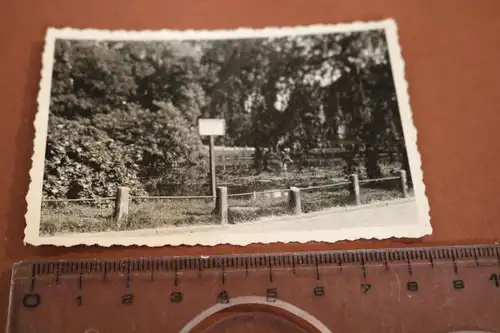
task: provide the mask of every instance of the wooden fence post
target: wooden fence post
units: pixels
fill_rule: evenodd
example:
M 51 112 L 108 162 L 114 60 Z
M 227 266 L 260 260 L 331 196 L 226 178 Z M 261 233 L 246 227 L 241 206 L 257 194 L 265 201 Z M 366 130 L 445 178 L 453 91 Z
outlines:
M 359 179 L 357 174 L 351 174 L 350 177 L 351 184 L 350 185 L 350 190 L 352 199 L 352 203 L 355 205 L 359 205 L 361 204 L 360 191 L 359 183 Z
M 399 177 L 400 187 L 403 199 L 408 197 L 408 195 L 407 178 L 405 170 L 399 170 Z
M 126 219 L 129 211 L 129 197 L 130 189 L 127 187 L 118 187 L 117 189 L 115 201 L 114 213 L 114 217 L 117 222 L 119 222 L 123 219 Z
M 224 225 L 228 223 L 228 209 L 229 211 L 228 202 L 228 196 L 227 187 L 217 187 L 216 190 L 216 199 L 215 210 L 218 217 L 221 225 Z
M 289 202 L 288 208 L 290 213 L 296 215 L 301 214 L 301 202 L 300 189 L 296 187 L 290 187 L 290 191 L 289 198 L 288 202 Z

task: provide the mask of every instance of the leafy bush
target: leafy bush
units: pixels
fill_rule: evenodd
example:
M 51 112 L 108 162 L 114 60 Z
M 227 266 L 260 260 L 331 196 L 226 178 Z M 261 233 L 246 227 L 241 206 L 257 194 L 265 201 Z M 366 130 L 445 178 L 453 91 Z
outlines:
M 139 166 L 133 157 L 133 147 L 123 145 L 108 137 L 105 132 L 91 125 L 52 116 L 49 121 L 49 129 L 51 133 L 47 141 L 46 150 L 45 178 L 43 191 L 46 198 L 85 198 L 114 196 L 117 186 L 128 186 L 135 195 L 145 193 L 143 187 L 138 178 Z

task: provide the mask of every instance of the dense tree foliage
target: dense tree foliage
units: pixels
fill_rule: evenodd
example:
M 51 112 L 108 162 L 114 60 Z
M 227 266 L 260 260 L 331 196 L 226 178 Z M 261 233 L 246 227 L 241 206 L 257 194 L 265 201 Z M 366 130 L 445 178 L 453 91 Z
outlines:
M 160 176 L 166 182 L 188 182 L 193 172 L 201 175 L 205 172 L 206 154 L 196 124 L 199 116 L 226 118 L 227 129 L 225 137 L 217 138 L 217 144 L 256 147 L 258 159 L 263 156 L 262 148 L 275 153 L 287 147 L 297 156 L 311 148 L 334 146 L 340 139 L 352 142 L 346 162 L 347 172 L 356 172 L 355 159 L 362 155 L 369 177 L 380 176 L 379 155 L 383 152 L 400 155 L 408 166 L 386 41 L 382 31 L 363 32 L 275 38 L 198 41 L 131 42 L 77 41 L 58 40 L 55 49 L 45 173 L 44 195 L 52 197 L 111 196 L 117 184 L 130 186 L 135 193 L 142 193 L 148 190 L 140 179 Z M 175 180 L 168 177 L 179 166 L 189 171 L 183 175 L 175 174 Z

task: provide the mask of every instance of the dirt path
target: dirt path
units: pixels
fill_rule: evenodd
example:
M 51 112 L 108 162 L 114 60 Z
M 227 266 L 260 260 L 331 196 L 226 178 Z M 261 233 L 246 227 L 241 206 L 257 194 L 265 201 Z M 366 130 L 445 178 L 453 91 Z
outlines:
M 355 207 L 326 209 L 318 212 L 292 216 L 270 217 L 263 218 L 257 221 L 230 225 L 222 227 L 217 225 L 209 226 L 174 227 L 157 229 L 147 229 L 117 232 L 108 232 L 81 234 L 64 234 L 65 237 L 139 237 L 184 234 L 189 233 L 203 234 L 203 237 L 209 237 L 213 234 L 218 236 L 225 231 L 241 234 L 248 233 L 276 233 L 285 231 L 330 230 L 352 228 L 377 227 L 414 224 L 418 223 L 417 205 L 415 199 L 398 199 Z

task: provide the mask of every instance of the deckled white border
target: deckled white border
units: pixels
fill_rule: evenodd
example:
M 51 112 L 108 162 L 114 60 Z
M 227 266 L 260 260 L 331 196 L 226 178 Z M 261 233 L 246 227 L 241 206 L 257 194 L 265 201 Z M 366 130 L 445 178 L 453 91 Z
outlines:
M 149 31 L 97 30 L 93 29 L 49 28 L 46 33 L 38 100 L 38 110 L 34 123 L 35 128 L 34 149 L 30 173 L 31 181 L 26 198 L 27 206 L 25 236 L 24 242 L 35 246 L 42 245 L 72 246 L 79 245 L 98 245 L 102 246 L 125 245 L 161 246 L 168 245 L 215 245 L 220 244 L 247 245 L 253 243 L 296 242 L 304 243 L 309 241 L 332 242 L 344 240 L 371 239 L 381 239 L 395 237 L 419 238 L 432 233 L 432 228 L 430 224 L 429 205 L 425 192 L 420 155 L 417 148 L 417 131 L 414 125 L 409 100 L 407 83 L 404 74 L 404 63 L 398 41 L 396 21 L 389 19 L 378 21 L 345 23 L 333 25 L 316 25 L 279 28 L 275 27 L 259 29 L 241 28 L 230 30 L 187 30 L 183 31 L 169 30 Z M 129 40 L 182 40 L 260 38 L 279 37 L 289 35 L 301 35 L 342 32 L 366 31 L 373 29 L 385 29 L 386 37 L 395 83 L 398 102 L 410 165 L 418 211 L 418 224 L 412 225 L 405 224 L 386 227 L 374 227 L 321 231 L 280 232 L 279 234 L 257 233 L 238 234 L 224 228 L 208 237 L 195 233 L 139 237 L 88 237 L 68 236 L 58 237 L 54 236 L 40 237 L 39 233 L 45 149 L 47 132 L 55 39 Z

